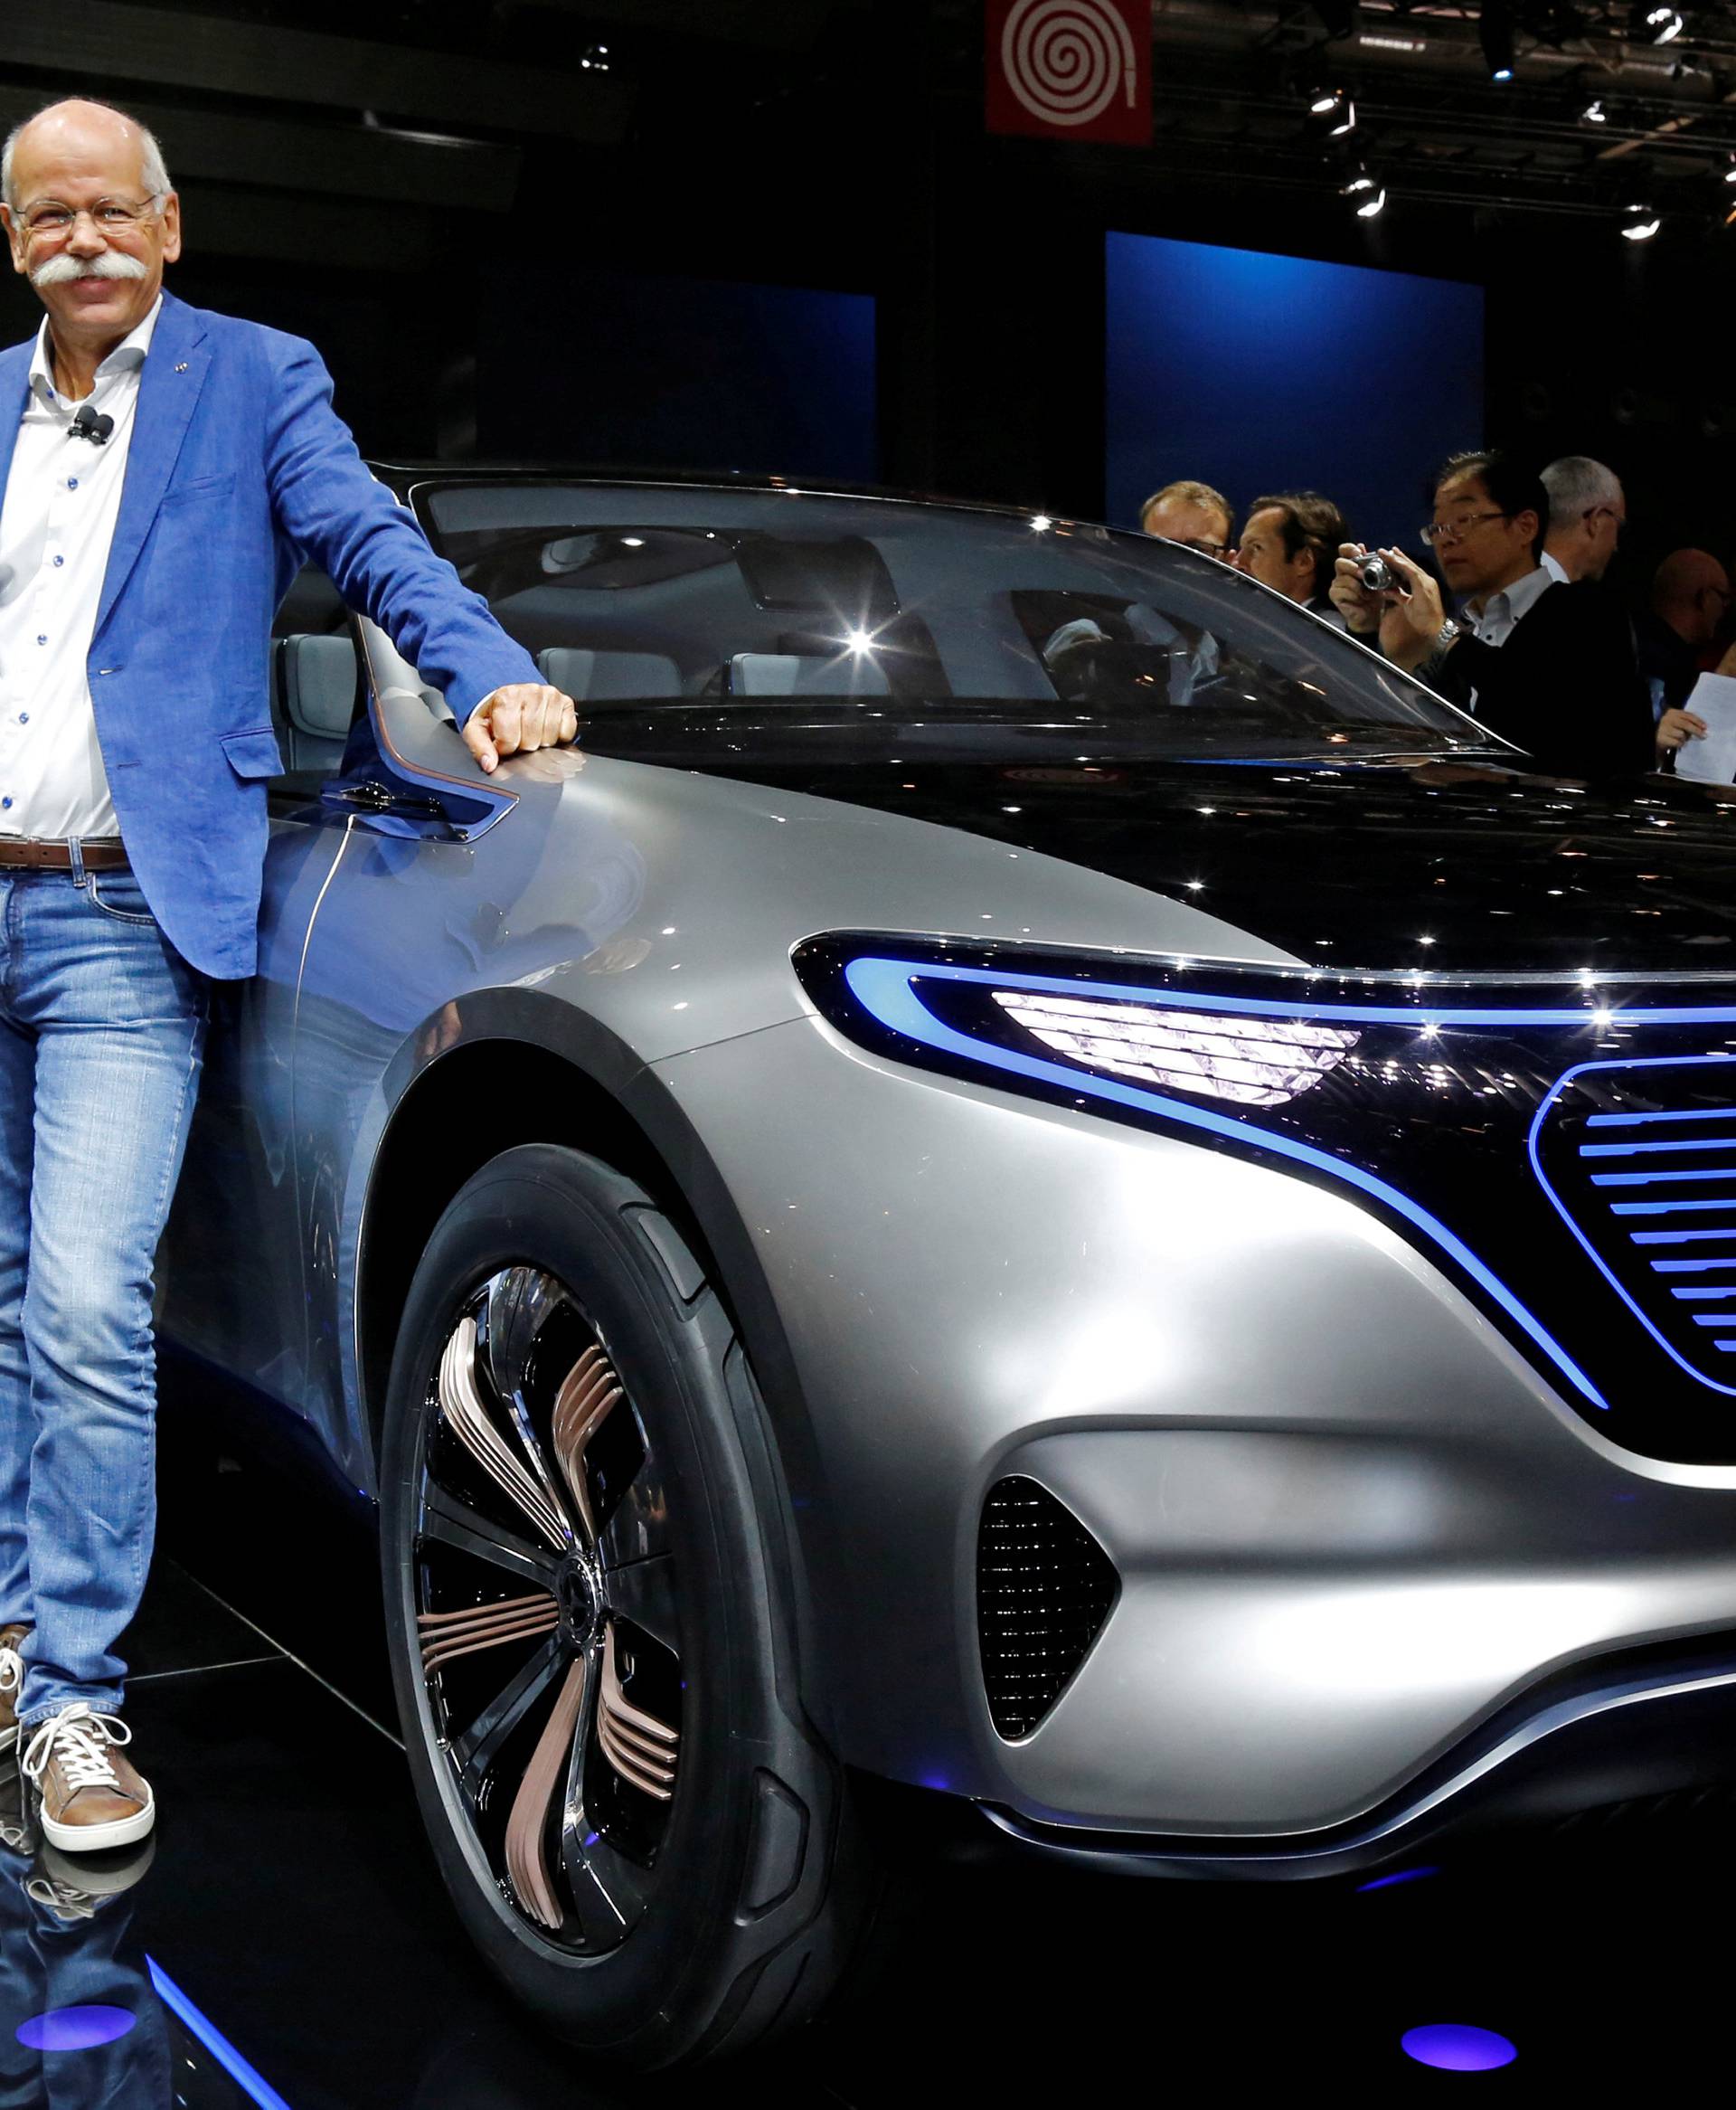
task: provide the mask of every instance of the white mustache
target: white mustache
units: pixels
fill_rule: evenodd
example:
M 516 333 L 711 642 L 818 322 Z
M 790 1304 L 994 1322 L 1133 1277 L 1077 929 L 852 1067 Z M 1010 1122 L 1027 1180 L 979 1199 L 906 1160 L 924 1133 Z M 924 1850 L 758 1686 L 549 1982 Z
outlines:
M 78 259 L 65 252 L 52 258 L 28 273 L 32 286 L 40 289 L 87 277 L 119 280 L 141 280 L 147 277 L 147 269 L 140 260 L 110 250 L 89 259 Z

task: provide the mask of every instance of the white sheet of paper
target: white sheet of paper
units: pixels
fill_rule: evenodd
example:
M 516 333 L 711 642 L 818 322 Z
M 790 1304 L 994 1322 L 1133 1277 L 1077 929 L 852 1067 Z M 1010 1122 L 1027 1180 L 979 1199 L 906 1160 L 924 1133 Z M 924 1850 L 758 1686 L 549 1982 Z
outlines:
M 1677 752 L 1676 774 L 1681 777 L 1725 784 L 1736 782 L 1736 677 L 1703 673 L 1684 707 L 1705 720 L 1708 729 L 1705 736 L 1688 740 Z

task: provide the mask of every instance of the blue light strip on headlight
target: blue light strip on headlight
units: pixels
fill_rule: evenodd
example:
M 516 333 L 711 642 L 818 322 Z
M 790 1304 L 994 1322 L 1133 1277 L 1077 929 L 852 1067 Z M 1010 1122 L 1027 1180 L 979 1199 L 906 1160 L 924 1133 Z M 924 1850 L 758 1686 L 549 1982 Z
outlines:
M 1423 1005 L 1401 1007 L 1248 998 L 967 968 L 945 962 L 875 961 L 870 957 L 870 964 L 884 964 L 913 975 L 1008 989 L 1024 989 L 1057 995 L 1130 1001 L 1145 1005 L 1299 1020 L 1343 1021 L 1357 1025 L 1476 1027 L 1590 1027 L 1614 1024 L 1665 1026 L 1722 1023 L 1736 1026 L 1736 1007 L 1612 1008 L 1590 988 L 1586 1007 L 1578 1008 L 1467 1008 Z
M 1592 1382 L 1534 1316 L 1452 1231 L 1408 1196 L 1363 1169 L 1288 1136 L 1096 1073 L 1041 1059 L 958 1031 L 932 1013 L 911 985 L 917 978 L 1004 988 L 1108 998 L 1297 1018 L 1328 1017 L 1364 1023 L 1535 1024 L 1589 1026 L 1586 1011 L 1411 1011 L 1233 999 L 971 969 L 947 963 L 859 955 L 844 968 L 844 979 L 856 1001 L 882 1025 L 918 1043 L 982 1065 L 1127 1106 L 1269 1151 L 1358 1188 L 1410 1224 L 1450 1257 L 1521 1329 L 1591 1404 L 1607 1412 L 1609 1406 Z M 1623 1013 L 1657 1023 L 1736 1019 L 1736 1011 Z

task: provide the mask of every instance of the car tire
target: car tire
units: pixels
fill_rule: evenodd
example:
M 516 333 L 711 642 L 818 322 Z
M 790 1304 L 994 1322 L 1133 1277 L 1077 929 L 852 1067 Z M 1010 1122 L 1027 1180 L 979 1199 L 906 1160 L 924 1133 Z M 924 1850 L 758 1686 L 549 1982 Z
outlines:
M 386 1404 L 382 1482 L 383 1588 L 396 1698 L 421 1813 L 446 1884 L 472 1939 L 515 1997 L 562 2038 L 636 2067 L 656 2068 L 755 2044 L 812 2013 L 837 1979 L 863 1915 L 860 1860 L 841 1772 L 799 1698 L 797 1539 L 764 1410 L 728 1312 L 685 1241 L 649 1194 L 605 1163 L 567 1149 L 536 1144 L 503 1153 L 469 1180 L 434 1228 L 404 1310 Z

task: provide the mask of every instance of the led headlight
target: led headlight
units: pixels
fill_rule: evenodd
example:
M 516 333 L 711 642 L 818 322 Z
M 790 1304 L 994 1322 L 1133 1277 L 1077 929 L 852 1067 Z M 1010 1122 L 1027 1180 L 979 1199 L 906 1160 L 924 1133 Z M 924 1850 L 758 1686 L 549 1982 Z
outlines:
M 1278 1106 L 1309 1088 L 1344 1060 L 1360 1036 L 1313 1021 L 1225 1015 L 996 989 L 993 999 L 1014 1020 L 1047 1047 L 1084 1066 L 1252 1106 Z

